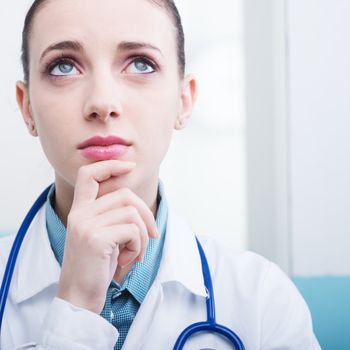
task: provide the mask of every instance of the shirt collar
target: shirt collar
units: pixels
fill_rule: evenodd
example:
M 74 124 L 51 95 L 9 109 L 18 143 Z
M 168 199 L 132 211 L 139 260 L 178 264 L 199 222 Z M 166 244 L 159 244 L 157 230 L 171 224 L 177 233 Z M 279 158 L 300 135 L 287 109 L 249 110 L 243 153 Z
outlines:
M 62 222 L 55 212 L 54 207 L 55 184 L 53 184 L 50 189 L 47 196 L 46 203 L 46 226 L 48 233 L 48 237 L 54 254 L 60 266 L 62 266 L 64 250 L 65 241 L 66 237 L 66 229 Z

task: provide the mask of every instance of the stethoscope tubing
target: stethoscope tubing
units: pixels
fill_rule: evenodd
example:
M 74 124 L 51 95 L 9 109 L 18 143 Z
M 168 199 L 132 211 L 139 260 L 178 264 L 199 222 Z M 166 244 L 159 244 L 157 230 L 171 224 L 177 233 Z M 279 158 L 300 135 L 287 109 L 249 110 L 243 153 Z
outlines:
M 210 323 L 206 321 L 201 322 L 195 323 L 185 328 L 179 336 L 174 346 L 173 350 L 182 350 L 186 343 L 189 339 L 194 333 L 201 332 L 205 331 L 219 334 L 227 339 L 233 345 L 235 350 L 246 350 L 241 340 L 233 331 L 226 327 L 222 325 L 215 323 Z
M 207 321 L 199 322 L 193 324 L 184 329 L 177 339 L 175 344 L 173 350 L 182 350 L 184 346 L 191 336 L 195 333 L 205 331 L 219 334 L 229 340 L 234 347 L 235 350 L 246 350 L 241 340 L 236 333 L 231 330 L 223 325 L 217 324 L 216 320 L 215 309 L 215 302 L 214 289 L 212 284 L 212 280 L 209 265 L 206 256 L 202 247 L 197 237 L 196 236 L 196 240 L 201 261 L 202 268 L 202 272 L 207 293 L 206 303 L 207 317 Z

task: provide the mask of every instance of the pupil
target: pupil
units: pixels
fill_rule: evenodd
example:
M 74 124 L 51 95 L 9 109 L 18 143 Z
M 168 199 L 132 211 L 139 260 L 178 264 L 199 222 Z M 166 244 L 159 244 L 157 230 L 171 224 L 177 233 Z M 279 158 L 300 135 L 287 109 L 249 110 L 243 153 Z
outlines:
M 146 71 L 148 66 L 147 65 L 146 63 L 140 60 L 139 60 L 135 62 L 136 68 L 141 71 Z
M 64 73 L 69 73 L 72 69 L 72 65 L 70 64 L 64 63 L 59 65 L 60 70 Z

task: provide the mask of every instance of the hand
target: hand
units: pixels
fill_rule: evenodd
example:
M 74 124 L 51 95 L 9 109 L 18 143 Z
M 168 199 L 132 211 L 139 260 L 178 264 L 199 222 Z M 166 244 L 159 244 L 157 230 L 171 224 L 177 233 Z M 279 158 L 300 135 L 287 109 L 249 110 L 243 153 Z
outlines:
M 101 183 L 105 182 L 112 177 L 124 175 L 133 170 L 135 164 L 118 160 L 106 160 L 83 166 L 79 169 L 75 186 L 73 203 L 67 219 L 67 233 L 61 273 L 59 283 L 58 297 L 78 306 L 99 314 L 103 308 L 108 287 L 115 273 L 118 264 L 124 266 L 137 261 L 142 261 L 150 237 L 158 237 L 155 220 L 151 211 L 142 199 L 128 188 L 122 188 L 98 197 Z

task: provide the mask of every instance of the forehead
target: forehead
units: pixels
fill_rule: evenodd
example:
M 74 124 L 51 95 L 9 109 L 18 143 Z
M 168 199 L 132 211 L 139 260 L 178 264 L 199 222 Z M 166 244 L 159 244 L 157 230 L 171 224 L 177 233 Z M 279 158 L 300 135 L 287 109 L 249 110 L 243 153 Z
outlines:
M 38 57 L 43 50 L 53 43 L 69 39 L 80 40 L 86 47 L 87 51 L 90 49 L 115 47 L 120 41 L 137 41 L 149 43 L 157 47 L 166 55 L 174 55 L 175 45 L 175 28 L 166 10 L 146 0 L 49 0 L 41 10 L 35 15 L 31 35 L 31 57 Z

